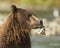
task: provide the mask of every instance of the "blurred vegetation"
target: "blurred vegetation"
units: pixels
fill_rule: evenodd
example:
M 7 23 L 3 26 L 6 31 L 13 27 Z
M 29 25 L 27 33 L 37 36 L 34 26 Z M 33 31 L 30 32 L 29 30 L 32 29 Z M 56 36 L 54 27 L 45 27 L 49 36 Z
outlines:
M 43 18 L 45 17 L 45 18 L 48 18 L 50 21 L 52 18 L 54 18 L 52 12 L 53 12 L 53 10 L 51 10 L 51 8 L 59 8 L 60 11 L 60 0 L 0 0 L 0 6 L 1 8 L 0 8 L 0 13 L 2 14 L 3 13 L 3 14 L 6 14 L 7 13 L 8 14 L 9 13 L 9 10 L 8 9 L 10 9 L 10 7 L 9 6 L 11 6 L 11 4 L 14 4 L 16 5 L 23 8 L 28 8 L 28 9 L 31 9 L 33 13 L 34 12 L 36 14 L 36 16 Z M 5 8 L 7 9 L 4 11 Z M 47 17 L 48 15 L 49 17 Z M 4 3 L 5 3 L 5 4 Z M 7 4 L 6 3 L 7 3 Z M 6 4 L 6 5 L 5 4 Z M 5 7 L 6 6 L 6 7 Z
M 38 6 L 46 6 L 47 7 L 51 6 L 60 7 L 60 0 L 0 0 L 1 3 L 1 1 L 8 2 L 18 4 L 18 5 L 23 4 L 24 5 L 25 3 L 25 5 Z

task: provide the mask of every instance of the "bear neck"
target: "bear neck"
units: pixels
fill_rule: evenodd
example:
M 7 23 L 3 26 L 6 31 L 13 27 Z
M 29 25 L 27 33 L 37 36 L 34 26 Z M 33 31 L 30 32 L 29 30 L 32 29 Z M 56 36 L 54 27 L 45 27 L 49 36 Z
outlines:
M 6 30 L 5 34 L 8 38 L 9 36 L 8 41 L 11 42 L 11 41 L 16 43 L 17 45 L 19 41 L 20 43 L 21 41 L 19 40 L 24 40 L 24 38 L 28 38 L 30 33 L 30 28 L 29 28 L 27 23 L 24 23 L 24 21 L 20 22 L 15 18 L 14 17 L 11 21 L 10 19 L 12 18 L 9 18 L 9 19 L 5 25 L 7 26 L 5 28 Z M 9 25 L 7 25 L 7 24 L 8 24 Z

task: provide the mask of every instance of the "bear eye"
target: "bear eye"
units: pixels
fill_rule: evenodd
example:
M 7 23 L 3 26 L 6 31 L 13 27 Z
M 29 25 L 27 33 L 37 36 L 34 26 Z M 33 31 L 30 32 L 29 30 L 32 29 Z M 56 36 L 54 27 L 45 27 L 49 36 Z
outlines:
M 28 17 L 31 17 L 32 15 L 33 14 L 28 14 Z

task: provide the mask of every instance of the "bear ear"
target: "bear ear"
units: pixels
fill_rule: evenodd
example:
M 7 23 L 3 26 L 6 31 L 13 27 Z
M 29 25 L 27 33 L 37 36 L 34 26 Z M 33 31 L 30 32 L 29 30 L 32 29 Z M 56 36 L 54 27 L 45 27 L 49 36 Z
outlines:
M 11 5 L 11 10 L 14 14 L 17 10 L 17 7 L 15 5 Z

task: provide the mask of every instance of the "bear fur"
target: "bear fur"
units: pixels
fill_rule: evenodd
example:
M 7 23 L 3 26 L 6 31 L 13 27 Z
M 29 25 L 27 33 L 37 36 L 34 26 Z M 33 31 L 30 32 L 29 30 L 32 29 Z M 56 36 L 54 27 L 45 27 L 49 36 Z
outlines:
M 31 29 L 29 24 L 28 23 L 29 19 L 32 15 L 32 14 L 24 9 L 18 8 L 14 5 L 11 6 L 11 10 L 10 14 L 6 20 L 0 27 L 0 48 L 31 48 L 31 44 L 30 35 L 30 29 Z

